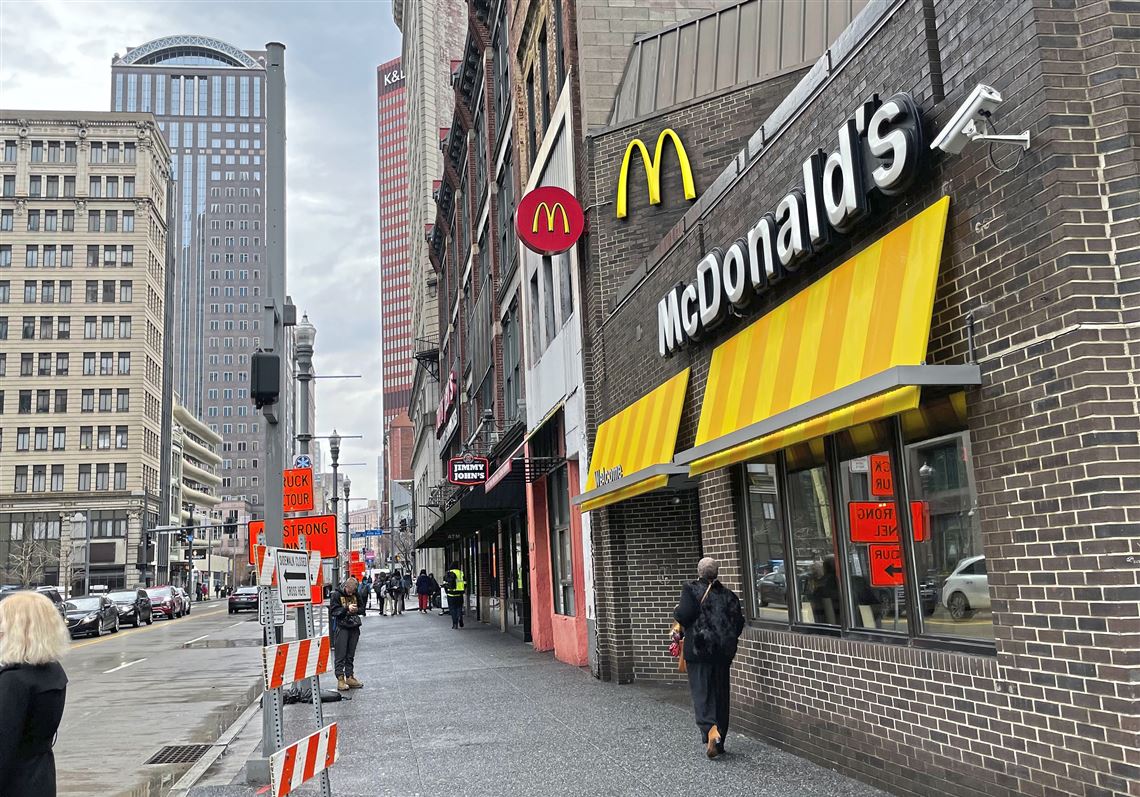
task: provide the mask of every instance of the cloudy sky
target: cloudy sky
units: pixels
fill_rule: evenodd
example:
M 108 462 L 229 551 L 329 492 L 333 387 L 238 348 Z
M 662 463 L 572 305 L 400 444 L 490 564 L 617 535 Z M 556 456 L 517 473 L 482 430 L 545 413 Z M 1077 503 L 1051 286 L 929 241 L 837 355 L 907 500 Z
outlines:
M 382 448 L 379 327 L 380 323 L 375 99 L 377 65 L 399 54 L 400 34 L 393 22 L 391 2 L 374 0 L 273 0 L 115 1 L 0 0 L 0 107 L 11 109 L 110 110 L 110 65 L 113 55 L 167 34 L 198 34 L 219 38 L 243 49 L 262 49 L 267 41 L 282 41 L 286 46 L 288 165 L 288 287 L 294 300 L 318 328 L 315 367 L 320 374 L 363 374 L 363 379 L 317 380 L 317 433 L 361 434 L 366 439 L 345 441 L 341 461 L 369 463 L 347 470 L 354 483 L 353 495 L 376 498 L 376 459 Z

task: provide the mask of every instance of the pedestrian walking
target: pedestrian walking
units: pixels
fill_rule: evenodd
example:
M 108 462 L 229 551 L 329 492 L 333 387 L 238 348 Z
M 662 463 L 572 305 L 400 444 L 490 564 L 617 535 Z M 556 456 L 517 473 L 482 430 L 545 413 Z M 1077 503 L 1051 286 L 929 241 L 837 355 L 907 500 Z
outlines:
M 432 592 L 431 604 L 433 608 L 441 609 L 440 616 L 445 616 L 449 613 L 443 608 L 442 601 L 442 590 L 441 586 L 433 573 L 429 573 L 428 577 L 430 581 Z
M 329 613 L 336 626 L 333 642 L 334 648 L 334 670 L 338 684 L 337 689 L 342 692 L 351 689 L 360 688 L 364 685 L 354 677 L 354 658 L 359 638 L 362 612 L 359 601 L 358 584 L 354 577 L 348 576 L 340 588 L 332 592 L 329 602 Z
M 67 677 L 58 660 L 68 647 L 69 633 L 53 603 L 46 596 L 33 591 L 19 591 L 0 602 L 0 793 L 7 797 L 56 797 L 56 771 L 52 749 L 65 706 Z
M 360 612 L 362 616 L 366 615 L 371 593 L 371 579 L 366 575 L 360 582 L 358 589 L 358 593 Z
M 223 589 L 220 583 L 215 584 L 215 597 L 219 600 L 222 596 Z
M 700 560 L 697 567 L 698 580 L 684 586 L 673 618 L 682 627 L 683 651 L 694 709 L 696 723 L 701 732 L 707 755 L 710 759 L 724 753 L 724 740 L 728 732 L 730 703 L 729 678 L 732 661 L 737 652 L 738 640 L 745 624 L 738 595 L 720 583 L 717 577 L 719 566 L 715 559 L 706 556 Z
M 393 570 L 389 576 L 388 581 L 388 590 L 392 603 L 392 615 L 402 614 L 404 608 L 403 603 L 403 581 L 398 571 Z
M 429 604 L 432 597 L 432 590 L 431 581 L 425 569 L 421 569 L 420 573 L 416 580 L 415 588 L 419 603 L 418 611 L 426 614 L 429 610 Z
M 465 586 L 464 576 L 457 561 L 448 572 L 445 577 L 444 587 L 446 594 L 449 612 L 453 623 L 452 629 L 464 628 L 463 613 L 463 605 Z
M 376 594 L 376 609 L 380 614 L 381 618 L 385 615 L 384 606 L 384 598 L 385 586 L 384 579 L 377 575 L 372 585 L 373 590 Z

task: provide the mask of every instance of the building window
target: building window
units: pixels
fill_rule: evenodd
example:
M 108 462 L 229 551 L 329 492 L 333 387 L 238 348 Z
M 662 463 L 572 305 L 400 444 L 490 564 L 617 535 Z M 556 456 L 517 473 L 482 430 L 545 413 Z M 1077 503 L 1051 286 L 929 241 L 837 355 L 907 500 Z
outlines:
M 46 466 L 42 465 L 34 465 L 32 469 L 32 492 L 44 492 L 46 489 L 46 479 L 47 473 Z
M 93 443 L 93 427 L 87 426 L 80 427 L 79 442 L 79 446 L 80 450 L 91 450 Z
M 24 493 L 28 491 L 28 466 L 24 465 L 19 465 L 15 467 L 14 486 L 14 491 L 18 493 Z
M 52 492 L 61 492 L 64 488 L 64 465 L 51 465 L 51 481 L 50 488 Z
M 575 605 L 569 499 L 566 465 L 562 465 L 546 478 L 546 492 L 552 564 L 551 571 L 555 614 L 575 616 Z
M 81 464 L 78 467 L 77 490 L 82 491 L 91 491 L 91 466 L 88 464 Z
M 54 427 L 53 432 L 53 450 L 66 450 L 66 427 Z
M 116 463 L 114 467 L 114 490 L 127 490 L 127 465 L 124 463 Z
M 95 489 L 98 491 L 105 491 L 109 489 L 110 481 L 110 468 L 108 464 L 96 464 L 96 472 Z M 99 536 L 98 531 L 92 536 Z

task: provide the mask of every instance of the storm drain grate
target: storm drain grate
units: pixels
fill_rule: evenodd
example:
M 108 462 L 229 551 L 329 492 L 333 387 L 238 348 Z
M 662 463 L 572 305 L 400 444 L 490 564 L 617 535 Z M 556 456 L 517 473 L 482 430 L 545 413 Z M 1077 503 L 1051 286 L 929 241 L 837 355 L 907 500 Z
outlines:
M 194 763 L 213 747 L 209 744 L 195 744 L 193 745 L 181 745 L 165 746 L 161 748 L 149 759 L 144 763 L 148 765 Z

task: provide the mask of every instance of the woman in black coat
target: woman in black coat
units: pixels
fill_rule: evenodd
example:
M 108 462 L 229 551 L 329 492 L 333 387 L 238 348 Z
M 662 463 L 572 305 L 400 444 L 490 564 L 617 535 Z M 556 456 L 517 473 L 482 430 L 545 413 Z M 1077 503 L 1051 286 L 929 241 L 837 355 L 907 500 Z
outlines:
M 67 679 L 59 660 L 68 645 L 69 636 L 64 622 L 51 600 L 37 592 L 19 591 L 0 600 L 0 795 L 7 797 L 56 797 L 56 774 L 52 748 L 64 709 Z
M 431 580 L 425 569 L 421 569 L 415 583 L 415 590 L 418 597 L 419 605 L 419 611 L 422 613 L 428 613 L 430 602 L 433 592 L 431 584 Z
M 724 739 L 728 731 L 730 698 L 729 683 L 731 663 L 737 652 L 738 640 L 744 626 L 744 619 L 739 599 L 735 593 L 721 584 L 717 578 L 719 566 L 715 559 L 704 557 L 698 564 L 698 580 L 685 585 L 673 619 L 683 628 L 684 654 L 697 726 L 700 728 L 707 755 L 710 759 L 724 753 Z

